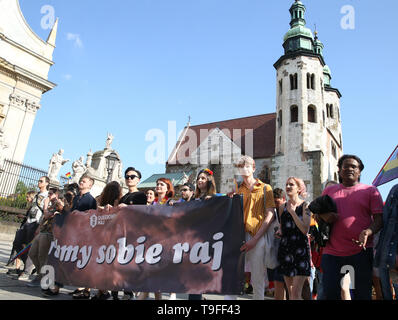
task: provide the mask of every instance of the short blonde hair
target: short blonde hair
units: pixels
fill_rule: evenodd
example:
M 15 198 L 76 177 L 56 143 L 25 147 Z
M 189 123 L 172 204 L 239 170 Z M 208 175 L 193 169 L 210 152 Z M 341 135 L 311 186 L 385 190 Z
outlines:
M 253 158 L 249 156 L 245 155 L 241 157 L 237 163 L 235 163 L 235 167 L 241 167 L 245 165 L 246 164 L 252 165 L 255 169 L 255 162 Z

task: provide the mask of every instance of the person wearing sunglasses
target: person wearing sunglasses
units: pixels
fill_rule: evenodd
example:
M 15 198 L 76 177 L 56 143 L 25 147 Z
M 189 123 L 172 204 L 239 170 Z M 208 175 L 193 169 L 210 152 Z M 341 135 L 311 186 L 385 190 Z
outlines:
M 195 188 L 192 183 L 187 182 L 182 186 L 180 190 L 181 194 L 181 198 L 180 201 L 183 202 L 188 202 L 192 200 L 194 200 L 194 196 Z
M 141 177 L 141 173 L 133 167 L 130 167 L 125 170 L 125 183 L 129 190 L 120 200 L 119 208 L 121 208 L 130 205 L 147 205 L 147 198 L 145 193 L 138 190 L 137 185 L 139 184 Z M 131 291 L 124 291 L 123 300 L 132 300 L 135 294 Z M 117 295 L 117 291 L 112 291 L 112 297 L 116 300 Z
M 125 172 L 125 183 L 129 190 L 121 199 L 120 202 L 121 206 L 126 205 L 147 205 L 147 198 L 144 192 L 140 192 L 137 187 L 140 181 L 141 177 L 141 173 L 133 167 L 128 167 Z
M 27 214 L 26 222 L 21 229 L 23 234 L 21 244 L 22 246 L 26 246 L 30 244 L 33 240 L 39 227 L 39 223 L 43 214 L 45 200 L 48 196 L 48 192 L 49 188 L 50 180 L 48 177 L 44 176 L 38 180 L 38 186 L 39 192 L 35 196 L 32 205 Z M 30 280 L 30 273 L 33 271 L 34 267 L 32 260 L 28 256 L 27 252 L 20 257 L 24 264 L 24 271 L 18 276 L 18 280 Z M 17 248 L 17 250 L 22 249 L 22 248 Z

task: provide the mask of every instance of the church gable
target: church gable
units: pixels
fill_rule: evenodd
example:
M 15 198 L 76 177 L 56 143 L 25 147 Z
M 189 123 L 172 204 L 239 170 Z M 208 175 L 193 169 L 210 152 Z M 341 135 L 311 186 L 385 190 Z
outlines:
M 251 155 L 254 159 L 261 158 L 268 158 L 274 155 L 275 149 L 275 129 L 276 113 L 248 117 L 222 121 L 193 126 L 186 127 L 182 135 L 176 145 L 168 161 L 167 166 L 186 164 L 186 160 L 196 156 L 198 147 L 202 145 L 202 150 L 209 138 L 212 138 L 217 133 L 227 145 L 227 139 L 230 139 L 234 146 L 241 149 L 241 153 Z M 182 157 L 185 161 L 179 161 Z M 234 154 L 237 149 L 233 149 Z M 218 148 L 222 148 L 221 144 Z

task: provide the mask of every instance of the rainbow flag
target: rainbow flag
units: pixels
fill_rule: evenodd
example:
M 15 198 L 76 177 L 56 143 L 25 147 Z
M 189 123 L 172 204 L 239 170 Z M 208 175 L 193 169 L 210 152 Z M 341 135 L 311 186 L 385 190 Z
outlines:
M 65 176 L 67 177 L 65 178 L 71 179 L 72 177 L 71 178 L 71 174 L 69 171 Z
M 386 162 L 375 179 L 372 184 L 376 187 L 398 178 L 398 144 L 395 149 Z

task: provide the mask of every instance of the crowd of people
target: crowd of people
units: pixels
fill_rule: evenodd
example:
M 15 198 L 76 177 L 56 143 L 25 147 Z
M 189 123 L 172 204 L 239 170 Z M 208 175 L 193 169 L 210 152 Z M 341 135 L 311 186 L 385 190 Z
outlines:
M 213 197 L 241 195 L 243 199 L 244 224 L 246 239 L 240 250 L 245 253 L 246 293 L 252 293 L 253 300 L 262 300 L 272 291 L 275 300 L 341 300 L 371 300 L 375 293 L 377 299 L 393 299 L 397 269 L 398 216 L 398 187 L 393 187 L 385 204 L 377 188 L 359 182 L 364 166 L 363 161 L 354 155 L 345 155 L 338 160 L 339 181 L 329 181 L 325 186 L 322 195 L 311 202 L 306 201 L 307 195 L 306 184 L 298 177 L 288 177 L 284 190 L 272 187 L 255 177 L 256 163 L 250 156 L 243 156 L 236 164 L 242 182 L 229 194 L 218 194 L 213 172 L 205 168 L 198 173 L 195 183 L 186 183 L 178 189 L 181 197 L 177 197 L 175 188 L 168 178 L 158 178 L 155 190 L 139 191 L 137 187 L 141 178 L 141 172 L 133 167 L 125 169 L 125 180 L 128 191 L 124 196 L 120 183 L 114 181 L 107 184 L 100 195 L 96 199 L 89 193 L 95 180 L 84 174 L 78 184 L 69 185 L 63 190 L 52 188 L 48 177 L 41 177 L 38 182 L 39 192 L 28 192 L 27 197 L 29 208 L 20 228 L 16 233 L 11 256 L 18 252 L 23 252 L 14 263 L 15 268 L 7 273 L 19 280 L 31 280 L 27 285 L 40 287 L 41 275 L 40 270 L 47 262 L 48 253 L 52 239 L 52 224 L 54 215 L 100 208 L 121 207 L 132 205 L 173 205 L 177 202 L 205 201 Z M 70 293 L 74 299 L 119 299 L 119 292 L 101 288 L 94 294 L 90 288 L 78 288 Z M 277 264 L 274 269 L 266 268 L 270 243 L 265 240 L 268 234 L 272 235 Z M 123 299 L 147 300 L 150 293 L 123 291 Z M 44 296 L 56 296 L 63 285 L 57 282 L 54 287 L 42 291 Z M 202 291 L 188 296 L 188 300 L 203 300 Z M 162 299 L 162 292 L 153 292 L 156 300 Z M 234 300 L 237 296 L 226 295 L 223 299 Z M 176 299 L 176 293 L 169 293 L 169 299 Z

